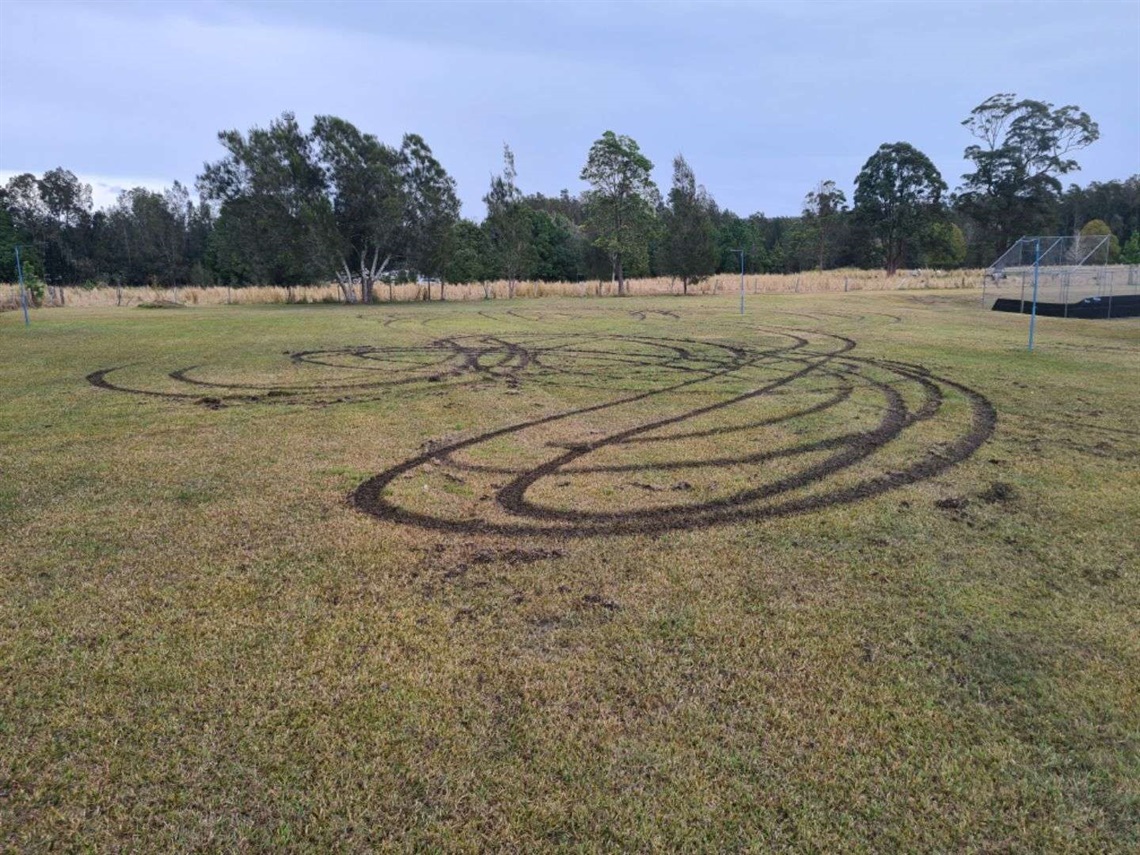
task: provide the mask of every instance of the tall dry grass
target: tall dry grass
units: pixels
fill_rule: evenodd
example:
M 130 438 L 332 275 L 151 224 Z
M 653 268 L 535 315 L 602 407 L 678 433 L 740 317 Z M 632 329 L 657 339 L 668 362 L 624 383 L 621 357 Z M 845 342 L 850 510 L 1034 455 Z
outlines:
M 335 283 L 294 287 L 264 286 L 229 288 L 224 286 L 165 288 L 143 287 L 63 288 L 62 305 L 73 307 L 134 307 L 154 303 L 175 302 L 183 305 L 340 303 L 342 295 Z M 823 293 L 849 291 L 890 291 L 912 289 L 980 287 L 983 270 L 952 271 L 905 271 L 888 278 L 883 271 L 847 269 L 795 274 L 767 274 L 745 275 L 746 293 Z M 595 280 L 578 282 L 518 282 L 514 295 L 519 298 L 608 296 L 617 294 L 617 282 Z M 481 284 L 445 285 L 444 299 L 460 301 L 507 298 L 509 289 L 506 280 Z M 384 301 L 403 302 L 441 298 L 439 285 L 409 284 L 377 287 L 376 300 Z M 629 292 L 635 296 L 682 294 L 681 282 L 667 277 L 628 280 Z M 739 275 L 719 274 L 689 289 L 692 294 L 737 293 L 740 282 Z M 14 309 L 19 305 L 18 285 L 0 283 L 0 308 Z M 44 299 L 45 306 L 59 306 L 62 298 L 50 292 Z

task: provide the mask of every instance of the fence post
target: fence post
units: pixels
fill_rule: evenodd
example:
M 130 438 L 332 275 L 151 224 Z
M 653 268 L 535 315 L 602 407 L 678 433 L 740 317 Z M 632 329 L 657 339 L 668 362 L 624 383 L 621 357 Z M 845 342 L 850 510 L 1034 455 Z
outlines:
M 1037 238 L 1035 246 L 1035 258 L 1033 272 L 1033 299 L 1030 318 L 1028 346 L 1028 350 L 1032 352 L 1034 344 L 1038 297 L 1040 263 L 1041 259 L 1040 238 Z
M 20 248 L 17 244 L 15 248 L 15 255 L 19 284 L 22 309 L 25 323 L 25 327 L 30 325 L 27 300 L 27 291 L 24 280 L 21 260 L 20 257 Z

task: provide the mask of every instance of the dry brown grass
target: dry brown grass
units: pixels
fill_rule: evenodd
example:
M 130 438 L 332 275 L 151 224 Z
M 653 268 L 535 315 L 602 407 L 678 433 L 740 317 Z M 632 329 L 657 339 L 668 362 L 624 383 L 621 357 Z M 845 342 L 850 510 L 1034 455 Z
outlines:
M 145 287 L 124 287 L 68 288 L 64 297 L 67 306 L 86 308 L 123 306 L 136 308 L 139 304 L 174 301 L 190 305 L 320 303 L 341 301 L 340 292 L 335 283 L 294 287 L 260 286 L 229 288 L 224 286 L 167 288 Z M 905 271 L 892 278 L 877 270 L 841 269 L 793 274 L 745 275 L 745 289 L 750 294 L 855 292 L 979 287 L 983 271 Z M 576 282 L 522 282 L 517 285 L 516 298 L 609 296 L 616 294 L 616 283 L 592 281 Z M 445 285 L 445 299 L 453 301 L 464 301 L 507 298 L 509 289 L 505 279 L 485 284 Z M 679 281 L 666 277 L 631 279 L 629 285 L 632 296 L 650 296 L 682 293 Z M 713 294 L 738 291 L 740 279 L 737 274 L 719 274 L 690 289 L 691 294 Z M 416 284 L 394 286 L 391 290 L 394 302 L 415 302 L 428 298 L 428 286 Z M 18 307 L 18 286 L 0 283 L 0 306 L 12 309 Z M 382 286 L 377 289 L 377 300 L 388 301 L 389 288 Z M 439 300 L 439 285 L 432 285 L 430 298 Z
M 1140 319 L 1102 322 L 1040 318 L 1038 352 L 1025 353 L 1025 317 L 978 310 L 978 292 L 777 295 L 750 300 L 741 319 L 733 296 L 383 306 L 365 311 L 334 306 L 35 311 L 27 331 L 17 315 L 0 316 L 0 703 L 0 851 L 511 851 L 1130 852 L 1140 847 L 1140 463 L 1135 375 Z M 995 432 L 976 454 L 926 480 L 813 512 L 706 527 L 569 539 L 435 532 L 358 513 L 346 499 L 365 479 L 445 442 L 573 409 L 577 415 L 457 450 L 454 462 L 520 467 L 585 443 L 599 462 L 646 465 L 645 471 L 581 471 L 535 484 L 535 500 L 582 509 L 648 509 L 779 481 L 799 464 L 791 456 L 678 471 L 670 463 L 738 457 L 872 428 L 888 400 L 867 385 L 901 362 L 984 393 L 999 413 Z M 867 360 L 833 379 L 856 390 L 833 408 L 780 418 L 822 400 L 830 380 L 799 382 L 663 430 L 669 442 L 595 445 L 595 439 L 755 388 L 784 374 L 769 364 L 602 411 L 582 409 L 662 378 L 627 362 L 553 350 L 511 379 L 450 374 L 419 384 L 375 386 L 433 362 L 433 340 L 546 343 L 566 334 L 624 354 L 685 338 L 679 369 L 699 368 L 708 342 L 762 349 L 773 335 L 849 336 Z M 500 514 L 482 483 L 514 476 L 459 468 L 442 458 L 391 483 L 391 501 L 455 520 Z M 960 392 L 944 385 L 939 411 L 836 479 L 834 487 L 946 455 L 970 411 Z M 187 391 L 172 373 L 219 384 L 182 400 L 94 388 L 84 375 L 113 367 L 112 382 L 156 392 Z M 284 354 L 332 350 L 331 365 L 294 362 Z M 912 411 L 926 396 L 892 380 Z M 322 386 L 291 400 L 265 391 Z M 216 410 L 194 398 L 235 394 Z

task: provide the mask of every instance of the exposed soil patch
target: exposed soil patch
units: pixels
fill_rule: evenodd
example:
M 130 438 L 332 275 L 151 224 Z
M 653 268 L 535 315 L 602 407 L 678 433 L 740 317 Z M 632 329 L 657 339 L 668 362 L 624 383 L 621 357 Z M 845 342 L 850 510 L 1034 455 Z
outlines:
M 648 319 L 651 316 L 657 316 L 676 320 L 679 319 L 679 315 L 673 311 L 650 309 L 648 310 L 638 310 L 630 311 L 629 315 L 637 320 L 643 321 Z
M 213 410 L 238 404 L 321 406 L 382 400 L 393 388 L 446 390 L 468 384 L 493 384 L 503 394 L 517 393 L 519 385 L 585 389 L 598 393 L 593 403 L 492 428 L 473 436 L 428 439 L 416 455 L 367 479 L 349 497 L 354 507 L 381 520 L 443 532 L 513 537 L 575 537 L 680 530 L 802 513 L 862 500 L 935 476 L 972 455 L 992 434 L 997 416 L 991 404 L 977 392 L 918 365 L 857 357 L 855 340 L 824 331 L 757 326 L 762 343 L 749 345 L 676 337 L 555 332 L 442 337 L 416 346 L 348 345 L 338 348 L 289 352 L 294 367 L 333 368 L 332 382 L 249 383 L 212 377 L 199 365 L 171 371 L 163 388 L 127 385 L 109 379 L 119 368 L 100 369 L 87 376 L 88 383 L 101 389 L 196 404 Z M 608 411 L 622 413 L 652 401 L 664 406 L 663 414 L 611 432 L 588 431 L 588 441 L 547 442 L 550 455 L 537 465 L 520 467 L 510 459 L 464 459 L 467 450 Z M 672 503 L 607 510 L 575 510 L 541 504 L 530 493 L 539 482 L 572 486 L 566 477 L 587 478 L 617 473 L 633 477 L 626 483 L 643 492 L 677 496 Z M 795 422 L 787 433 L 800 440 L 790 445 L 654 462 L 599 462 L 594 455 L 646 445 L 684 448 L 684 441 L 769 428 Z M 478 507 L 495 509 L 495 520 L 480 512 L 462 518 L 411 510 L 386 489 L 396 481 L 440 469 L 451 484 L 474 484 L 475 493 L 489 498 Z M 868 461 L 942 412 L 948 395 L 968 404 L 952 437 L 932 444 L 918 458 L 828 489 L 834 476 Z M 641 480 L 659 472 L 749 468 L 761 475 L 768 464 L 800 461 L 788 475 L 719 496 L 712 481 L 697 492 L 688 480 Z M 816 436 L 803 420 L 845 405 L 856 392 L 882 401 L 876 413 L 864 408 L 849 418 L 845 432 Z M 777 413 L 710 424 L 706 417 L 753 412 L 757 403 L 785 400 L 790 404 Z M 556 556 L 515 549 L 494 559 L 517 563 Z M 477 483 L 488 474 L 501 476 L 495 485 Z M 798 391 L 810 383 L 810 398 Z
M 621 609 L 620 605 L 614 601 L 596 594 L 587 594 L 582 597 L 582 601 L 585 605 L 597 607 L 610 611 L 616 611 Z
M 485 548 L 478 550 L 472 557 L 472 563 L 482 564 L 500 561 L 511 564 L 525 564 L 539 561 L 556 559 L 564 557 L 566 553 L 562 549 L 552 548 L 516 548 L 500 549 L 500 550 Z
M 528 340 L 529 362 L 542 382 L 567 383 L 583 373 L 554 360 L 584 353 L 623 367 L 651 367 L 662 377 L 677 377 L 676 382 L 609 398 L 598 403 L 497 428 L 436 449 L 432 457 L 460 470 L 508 475 L 509 481 L 495 486 L 495 505 L 509 520 L 461 519 L 410 510 L 384 493 L 388 484 L 431 461 L 424 454 L 407 460 L 362 483 L 349 499 L 361 510 L 383 520 L 445 532 L 513 536 L 579 537 L 679 530 L 808 512 L 837 504 L 858 501 L 935 476 L 972 455 L 992 434 L 997 418 L 992 405 L 977 392 L 919 366 L 851 356 L 855 341 L 826 332 L 774 329 L 787 342 L 763 349 L 696 341 L 625 336 L 590 336 L 591 346 L 563 335 L 564 343 L 534 348 Z M 675 433 L 673 427 L 777 393 L 805 378 L 829 377 L 838 387 L 830 400 L 788 414 L 787 419 L 825 410 L 845 400 L 857 385 L 875 390 L 885 402 L 876 424 L 835 437 L 811 440 L 778 451 L 764 450 L 744 455 L 680 460 L 668 463 L 586 464 L 588 457 L 601 449 L 737 431 L 779 421 L 768 417 L 751 423 Z M 533 486 L 548 478 L 555 485 L 568 485 L 560 476 L 746 466 L 826 451 L 829 456 L 773 483 L 704 501 L 610 511 L 575 511 L 538 504 L 527 495 Z M 531 468 L 465 461 L 459 456 L 468 449 L 568 419 L 701 388 L 758 366 L 766 369 L 769 380 L 758 387 L 590 440 L 556 445 L 550 459 Z M 805 496 L 790 495 L 803 488 L 824 485 L 832 476 L 867 460 L 907 432 L 939 414 L 946 396 L 952 394 L 966 400 L 969 413 L 956 438 L 941 441 L 919 460 L 845 486 Z M 649 493 L 690 492 L 690 482 L 661 483 L 629 480 L 629 486 Z M 918 405 L 908 405 L 900 389 L 907 386 L 922 392 Z M 634 343 L 655 349 L 652 356 L 614 346 Z M 715 359 L 707 354 L 713 346 L 720 348 Z
M 983 501 L 990 504 L 1002 504 L 1014 502 L 1018 497 L 1018 492 L 1014 486 L 1008 483 L 1007 482 L 994 482 L 978 497 Z

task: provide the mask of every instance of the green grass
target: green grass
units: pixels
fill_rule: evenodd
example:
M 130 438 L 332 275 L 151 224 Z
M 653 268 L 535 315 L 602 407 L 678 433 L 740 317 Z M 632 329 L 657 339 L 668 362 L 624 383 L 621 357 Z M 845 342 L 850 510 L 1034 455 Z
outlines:
M 1136 851 L 1140 830 L 1140 322 L 1039 320 L 1038 353 L 1024 353 L 1026 318 L 980 311 L 971 293 L 911 292 L 751 298 L 743 321 L 728 297 L 526 301 L 524 318 L 505 314 L 511 303 L 345 307 L 216 307 L 167 312 L 61 309 L 0 318 L 0 849 L 684 849 Z M 625 535 L 446 533 L 375 519 L 349 505 L 350 490 L 425 448 L 664 384 L 664 371 L 616 365 L 595 355 L 558 357 L 584 374 L 547 374 L 532 365 L 515 384 L 456 375 L 367 394 L 332 392 L 207 408 L 189 400 L 138 396 L 91 387 L 83 377 L 101 368 L 125 386 L 185 393 L 168 372 L 194 365 L 193 378 L 240 385 L 348 384 L 384 378 L 397 364 L 377 360 L 379 371 L 294 365 L 283 353 L 350 346 L 414 346 L 449 337 L 489 333 L 507 340 L 564 333 L 763 344 L 762 326 L 841 333 L 859 342 L 853 356 L 917 364 L 985 395 L 999 414 L 995 433 L 970 458 L 923 481 L 811 512 Z M 810 378 L 736 409 L 718 411 L 659 431 L 695 434 L 665 442 L 602 447 L 574 464 L 614 466 L 618 471 L 566 473 L 535 483 L 527 498 L 561 510 L 628 511 L 708 500 L 794 474 L 831 452 L 711 468 L 700 463 L 874 426 L 883 398 L 861 385 L 836 408 L 755 429 L 746 422 L 824 401 L 835 382 Z M 461 464 L 525 467 L 637 424 L 749 391 L 786 369 L 738 370 L 706 384 L 500 436 L 454 454 Z M 447 520 L 512 521 L 492 496 L 511 476 L 430 463 L 392 481 L 384 497 Z M 970 418 L 966 399 L 948 387 L 940 414 L 844 472 L 788 495 L 810 497 L 938 454 Z M 922 403 L 920 386 L 898 385 L 912 409 Z M 636 320 L 634 309 L 675 311 Z

